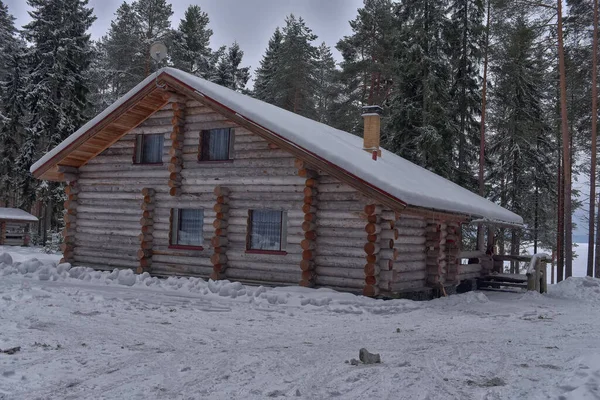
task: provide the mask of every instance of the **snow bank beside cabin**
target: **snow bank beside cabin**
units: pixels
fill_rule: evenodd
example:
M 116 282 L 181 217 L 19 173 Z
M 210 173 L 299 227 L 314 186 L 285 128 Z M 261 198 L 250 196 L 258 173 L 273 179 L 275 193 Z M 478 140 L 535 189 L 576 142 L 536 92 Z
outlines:
M 20 275 L 35 280 L 43 281 L 87 283 L 93 285 L 115 285 L 129 287 L 135 286 L 150 290 L 183 292 L 207 297 L 211 299 L 226 298 L 268 307 L 281 305 L 322 309 L 338 313 L 359 314 L 366 312 L 377 314 L 389 314 L 405 312 L 428 307 L 459 307 L 466 304 L 485 303 L 489 300 L 483 293 L 473 292 L 443 298 L 430 302 L 418 302 L 402 299 L 385 301 L 324 288 L 314 289 L 299 287 L 283 287 L 269 288 L 261 286 L 248 286 L 238 282 L 205 280 L 194 277 L 171 277 L 164 279 L 150 276 L 148 273 L 136 274 L 130 269 L 115 269 L 111 271 L 100 271 L 87 267 L 79 266 L 34 258 L 15 262 L 9 253 L 1 253 L 0 258 L 0 276 Z
M 549 296 L 558 298 L 579 300 L 582 301 L 594 303 L 600 303 L 600 279 L 588 277 L 570 277 L 554 285 L 549 285 Z

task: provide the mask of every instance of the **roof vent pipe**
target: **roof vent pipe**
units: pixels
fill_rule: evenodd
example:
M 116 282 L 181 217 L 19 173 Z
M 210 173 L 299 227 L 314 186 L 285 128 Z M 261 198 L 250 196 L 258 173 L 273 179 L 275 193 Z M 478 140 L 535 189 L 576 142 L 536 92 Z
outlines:
M 363 149 L 373 155 L 373 159 L 376 160 L 377 156 L 381 157 L 380 140 L 380 119 L 383 109 L 377 105 L 362 106 L 362 116 L 364 120 Z

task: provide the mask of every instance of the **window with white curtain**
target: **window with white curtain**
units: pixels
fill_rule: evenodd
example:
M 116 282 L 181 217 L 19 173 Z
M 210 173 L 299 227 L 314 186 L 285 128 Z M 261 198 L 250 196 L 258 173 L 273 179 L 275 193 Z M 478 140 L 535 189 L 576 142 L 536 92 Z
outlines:
M 249 250 L 280 251 L 285 249 L 287 218 L 287 213 L 276 210 L 249 210 L 248 247 Z
M 200 143 L 199 160 L 202 161 L 222 161 L 231 159 L 233 152 L 231 150 L 233 143 L 234 130 L 231 128 L 225 128 L 221 129 L 202 130 Z
M 203 223 L 204 217 L 202 209 L 172 209 L 171 230 L 171 245 L 190 246 L 202 246 L 203 242 Z
M 136 153 L 134 162 L 138 164 L 144 164 L 161 163 L 163 151 L 164 137 L 162 134 L 154 134 L 150 135 L 136 135 Z

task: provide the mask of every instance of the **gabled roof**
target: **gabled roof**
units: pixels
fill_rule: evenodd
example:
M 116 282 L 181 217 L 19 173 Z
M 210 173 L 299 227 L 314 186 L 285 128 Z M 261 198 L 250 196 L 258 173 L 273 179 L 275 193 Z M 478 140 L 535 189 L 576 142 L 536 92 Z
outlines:
M 131 107 L 132 99 L 139 98 L 140 92 L 156 87 L 154 80 L 162 81 L 191 96 L 206 101 L 232 117 L 271 135 L 290 149 L 338 169 L 367 188 L 391 199 L 399 204 L 481 218 L 491 219 L 516 224 L 523 224 L 522 218 L 516 214 L 390 152 L 382 149 L 382 156 L 375 161 L 362 148 L 362 138 L 309 119 L 173 68 L 164 68 L 145 80 L 39 160 L 31 167 L 31 171 L 37 178 L 46 178 L 45 173 L 59 165 L 75 165 L 62 162 L 86 140 L 90 133 L 109 118 L 119 118 L 118 110 L 125 114 L 124 105 Z
M 27 212 L 23 210 L 15 208 L 0 208 L 0 221 L 25 222 L 37 222 L 38 218 Z

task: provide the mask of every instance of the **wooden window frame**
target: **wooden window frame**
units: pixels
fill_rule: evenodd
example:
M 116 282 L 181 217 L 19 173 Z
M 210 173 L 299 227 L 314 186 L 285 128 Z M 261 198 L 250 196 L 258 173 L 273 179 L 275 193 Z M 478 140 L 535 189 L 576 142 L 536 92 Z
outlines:
M 234 159 L 234 154 L 235 132 L 235 128 L 214 128 L 210 129 L 201 130 L 200 135 L 198 147 L 197 163 L 208 164 L 233 163 Z M 202 158 L 203 152 L 203 144 L 204 138 L 206 134 L 212 131 L 220 130 L 223 129 L 228 129 L 229 136 L 229 140 L 227 152 L 227 158 L 222 160 L 206 160 Z
M 181 223 L 181 217 L 180 208 L 171 208 L 170 214 L 169 227 L 169 249 L 192 250 L 200 251 L 205 249 L 202 245 L 188 245 L 173 243 L 175 241 L 176 243 L 178 239 L 177 236 L 178 228 Z M 196 209 L 202 211 L 202 218 L 204 218 L 204 209 Z M 202 232 L 202 239 L 201 242 L 204 243 L 204 232 Z M 204 221 L 202 224 L 202 231 L 204 230 Z
M 135 134 L 134 150 L 132 160 L 134 165 L 163 165 L 162 156 L 164 152 L 164 134 Z M 138 150 L 140 151 L 140 159 L 141 157 L 141 149 L 139 150 L 139 145 L 140 140 L 143 147 L 143 142 L 145 138 L 150 136 L 157 137 L 163 136 L 163 152 L 161 152 L 161 162 L 144 162 L 138 161 Z
M 280 238 L 280 246 L 279 250 L 272 250 L 252 249 L 251 247 L 252 220 L 253 221 L 252 215 L 255 209 L 249 209 L 248 213 L 246 243 L 246 248 L 245 253 L 250 254 L 280 255 L 287 255 L 287 228 L 288 220 L 287 211 L 282 210 L 264 209 L 270 211 L 276 211 L 281 213 Z

